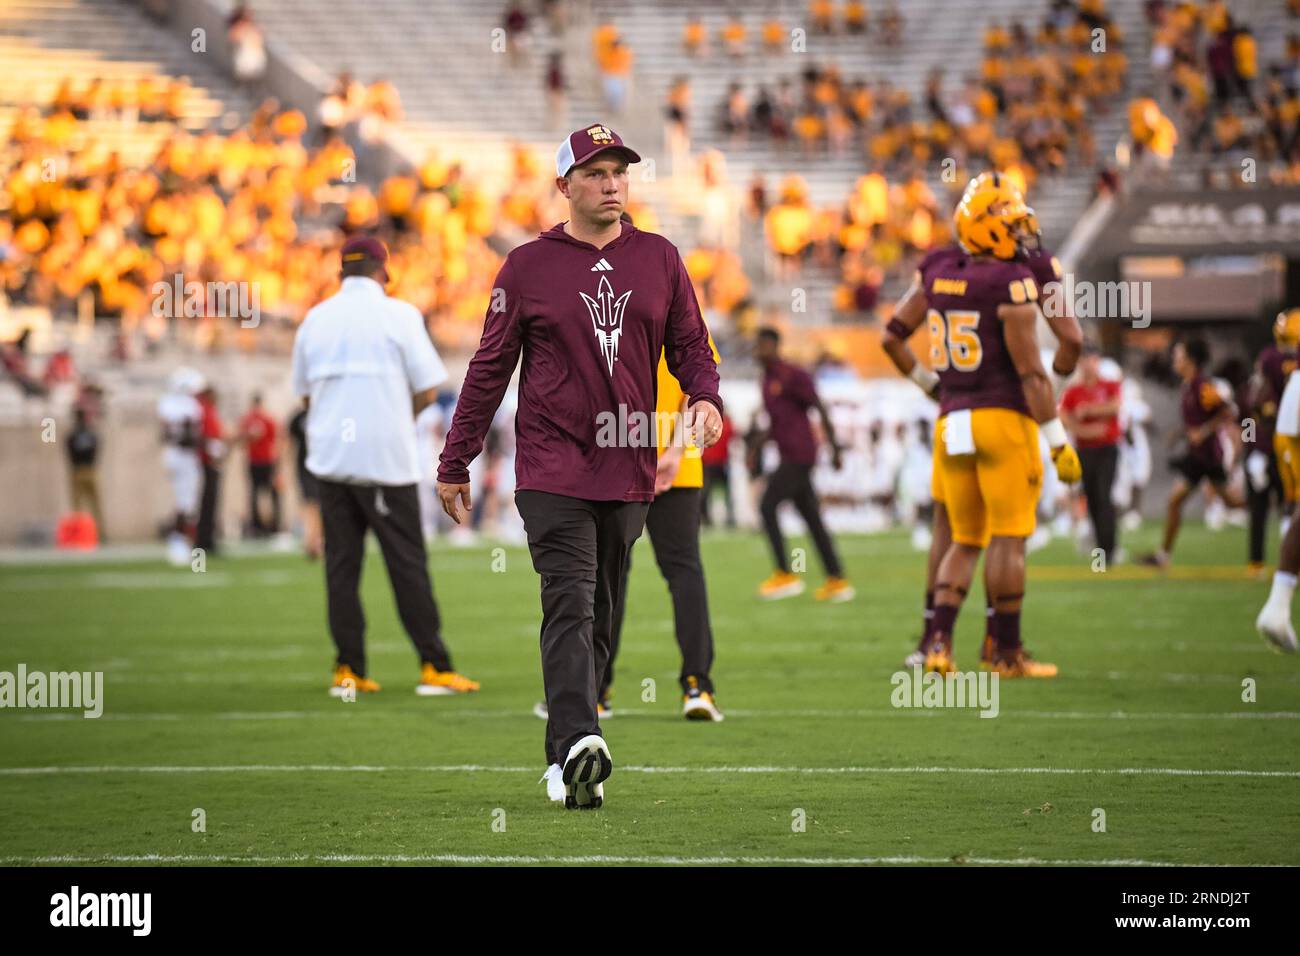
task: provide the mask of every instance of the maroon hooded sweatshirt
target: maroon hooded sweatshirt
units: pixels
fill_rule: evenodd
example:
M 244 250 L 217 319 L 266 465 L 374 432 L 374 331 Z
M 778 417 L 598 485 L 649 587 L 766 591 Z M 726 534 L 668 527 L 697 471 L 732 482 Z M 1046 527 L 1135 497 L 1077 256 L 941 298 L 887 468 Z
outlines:
M 662 348 L 669 368 L 693 403 L 704 399 L 722 410 L 717 369 L 693 288 L 680 254 L 667 239 L 623 223 L 620 235 L 601 249 L 566 234 L 561 223 L 510 253 L 497 277 L 478 350 L 469 365 L 440 461 L 437 478 L 444 483 L 468 483 L 468 465 L 481 451 L 486 434 L 522 353 L 516 432 L 516 489 L 541 491 L 593 501 L 652 501 L 657 456 L 654 429 L 658 362 Z M 648 425 L 638 430 L 625 427 L 639 411 Z M 610 446 L 609 437 L 637 447 Z

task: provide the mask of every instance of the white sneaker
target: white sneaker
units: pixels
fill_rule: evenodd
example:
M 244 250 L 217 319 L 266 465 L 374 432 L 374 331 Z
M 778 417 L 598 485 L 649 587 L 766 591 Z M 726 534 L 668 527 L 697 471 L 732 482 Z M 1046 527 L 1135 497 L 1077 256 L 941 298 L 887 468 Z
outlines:
M 547 704 L 543 701 L 534 704 L 533 709 L 533 714 L 540 719 L 545 720 L 549 720 L 549 712 Z
M 920 649 L 915 649 L 904 658 L 904 667 L 908 669 L 923 666 L 925 662 L 926 652 Z
M 1297 651 L 1297 636 L 1291 623 L 1289 608 L 1269 601 L 1264 606 L 1257 617 L 1255 625 L 1259 634 L 1282 652 L 1293 653 Z
M 720 722 L 724 720 L 724 716 L 717 707 L 711 693 L 694 689 L 684 697 L 683 715 L 689 720 Z
M 566 797 L 566 789 L 562 778 L 563 768 L 558 764 L 551 764 L 547 769 L 539 782 L 546 784 L 548 800 L 552 802 L 564 802 Z
M 582 738 L 569 749 L 563 768 L 562 777 L 565 788 L 565 809 L 599 809 L 603 802 L 603 781 L 608 778 L 612 770 L 612 762 L 606 742 L 600 736 L 592 734 Z

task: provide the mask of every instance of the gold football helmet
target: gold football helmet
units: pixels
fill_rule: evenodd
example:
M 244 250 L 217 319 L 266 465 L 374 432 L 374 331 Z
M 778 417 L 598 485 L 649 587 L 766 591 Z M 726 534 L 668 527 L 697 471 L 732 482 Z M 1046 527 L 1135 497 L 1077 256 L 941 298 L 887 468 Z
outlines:
M 1034 210 L 1026 205 L 1018 189 L 1005 177 L 996 172 L 985 172 L 971 180 L 954 215 L 956 235 L 962 248 L 972 255 L 988 255 L 1007 260 L 1014 259 L 1019 252 L 1035 249 L 1039 246 L 1040 229 Z
M 1278 347 L 1289 351 L 1293 351 L 1300 347 L 1300 307 L 1281 311 L 1274 322 L 1274 336 Z

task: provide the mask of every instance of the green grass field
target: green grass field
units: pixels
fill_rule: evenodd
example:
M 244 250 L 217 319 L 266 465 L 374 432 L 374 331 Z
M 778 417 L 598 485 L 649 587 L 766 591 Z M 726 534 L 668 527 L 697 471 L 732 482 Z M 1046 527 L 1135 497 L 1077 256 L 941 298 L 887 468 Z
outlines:
M 901 535 L 840 539 L 859 597 L 851 604 L 823 607 L 806 596 L 766 606 L 752 595 L 768 564 L 759 535 L 723 535 L 705 539 L 723 724 L 691 724 L 681 719 L 668 598 L 644 539 L 638 546 L 612 718 L 604 726 L 616 765 L 601 812 L 567 812 L 544 800 L 541 722 L 530 713 L 540 694 L 537 581 L 524 549 L 506 549 L 506 571 L 495 573 L 491 548 L 437 549 L 430 560 L 447 636 L 460 669 L 484 682 L 481 693 L 463 698 L 417 698 L 415 656 L 398 625 L 381 560 L 372 552 L 365 581 L 371 672 L 385 690 L 350 704 L 325 695 L 332 664 L 320 568 L 292 555 L 211 560 L 204 575 L 155 563 L 0 567 L 0 670 L 104 670 L 106 711 L 98 721 L 56 711 L 0 710 L 0 856 L 6 862 L 585 862 L 990 862 L 997 861 L 1300 864 L 1300 660 L 1272 653 L 1252 630 L 1268 586 L 1244 575 L 1244 532 L 1188 528 L 1179 548 L 1180 567 L 1167 578 L 1123 565 L 1095 575 L 1065 542 L 1033 555 L 1024 627 L 1028 647 L 1062 667 L 1057 680 L 1002 682 L 999 717 L 982 720 L 974 710 L 894 710 L 890 680 L 918 633 L 922 560 Z M 958 626 L 958 661 L 975 667 L 983 607 L 969 607 Z M 1153 528 L 1125 542 L 1134 553 L 1155 542 Z M 1243 679 L 1255 679 L 1256 702 L 1243 702 Z M 641 700 L 646 678 L 656 681 L 657 699 Z M 205 813 L 206 832 L 191 828 L 198 807 Z M 1097 808 L 1105 811 L 1105 832 L 1093 832 Z

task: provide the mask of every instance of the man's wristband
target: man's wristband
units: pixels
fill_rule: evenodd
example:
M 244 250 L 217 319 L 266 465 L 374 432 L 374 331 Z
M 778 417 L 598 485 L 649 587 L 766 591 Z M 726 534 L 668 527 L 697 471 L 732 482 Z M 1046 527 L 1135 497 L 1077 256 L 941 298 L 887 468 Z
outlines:
M 1041 423 L 1039 427 L 1050 448 L 1057 449 L 1067 444 L 1068 440 L 1065 429 L 1059 418 L 1054 418 L 1046 422 Z
M 891 334 L 900 339 L 905 340 L 909 338 L 912 332 L 901 320 L 894 318 L 886 324 L 886 331 Z

